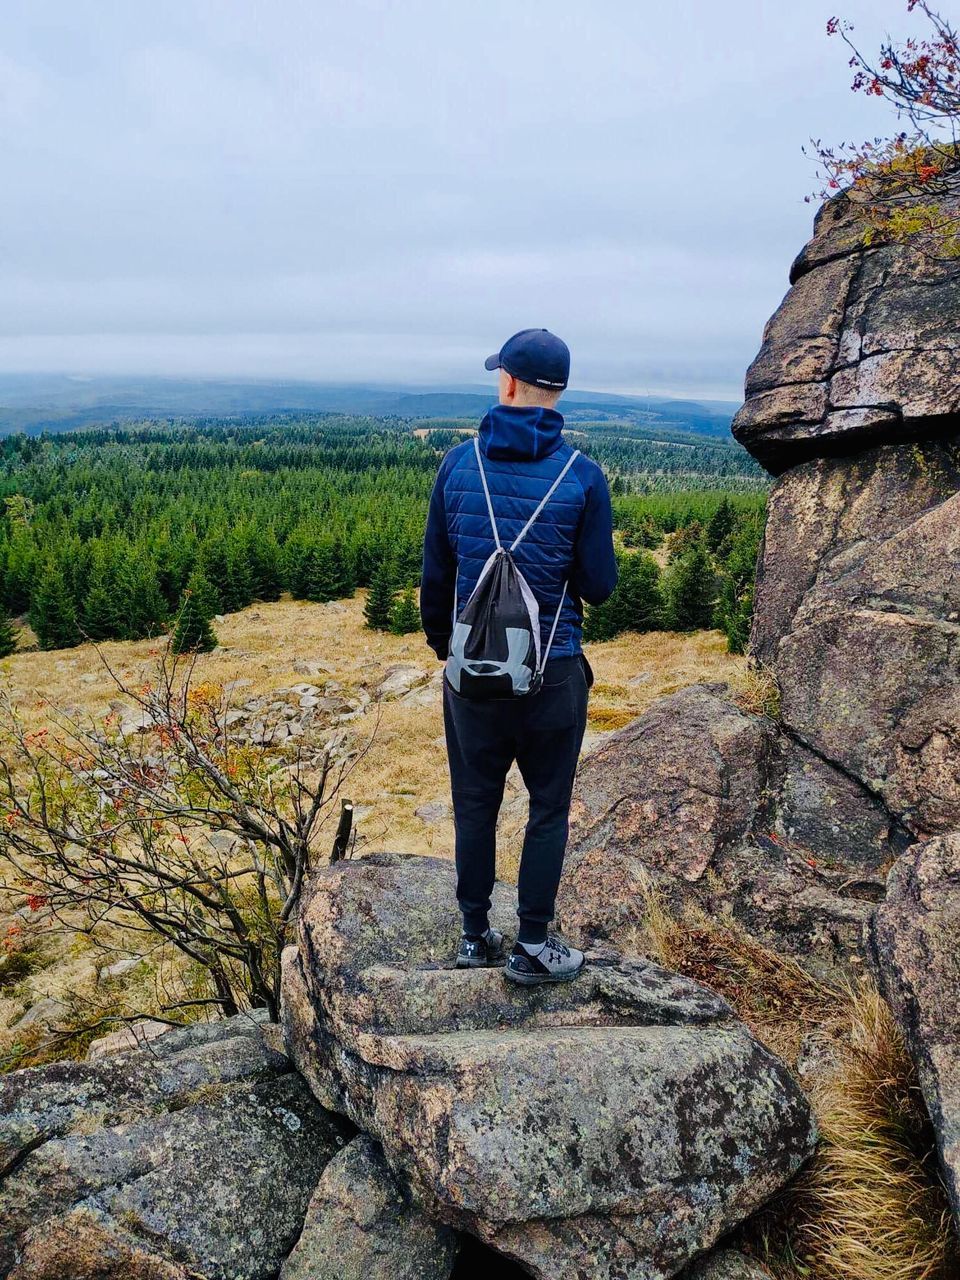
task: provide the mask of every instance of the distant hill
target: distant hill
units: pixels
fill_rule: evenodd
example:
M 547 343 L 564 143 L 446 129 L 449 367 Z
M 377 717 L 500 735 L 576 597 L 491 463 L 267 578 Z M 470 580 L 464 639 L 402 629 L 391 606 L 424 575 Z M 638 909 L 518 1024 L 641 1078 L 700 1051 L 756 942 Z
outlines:
M 161 416 L 186 417 L 246 415 L 300 410 L 395 416 L 407 418 L 478 418 L 494 399 L 493 389 L 480 386 L 406 387 L 253 380 L 200 380 L 165 378 L 126 378 L 20 374 L 0 376 L 0 434 L 58 432 L 99 424 Z M 573 422 L 616 420 L 727 438 L 735 403 L 614 395 L 570 389 L 561 404 L 565 416 Z

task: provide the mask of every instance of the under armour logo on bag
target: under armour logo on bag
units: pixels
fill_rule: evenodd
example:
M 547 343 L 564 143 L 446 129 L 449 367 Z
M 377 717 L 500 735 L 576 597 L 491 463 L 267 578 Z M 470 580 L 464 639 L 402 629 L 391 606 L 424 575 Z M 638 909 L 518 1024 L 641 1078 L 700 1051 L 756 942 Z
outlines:
M 478 658 L 466 658 L 465 648 L 471 633 L 470 625 L 458 621 L 454 626 L 449 649 L 446 670 L 447 679 L 456 692 L 461 690 L 461 674 L 465 672 L 472 676 L 510 676 L 514 690 L 529 689 L 534 673 L 533 669 L 526 662 L 530 645 L 530 633 L 527 629 L 506 627 L 507 657 L 504 662 L 485 656 Z

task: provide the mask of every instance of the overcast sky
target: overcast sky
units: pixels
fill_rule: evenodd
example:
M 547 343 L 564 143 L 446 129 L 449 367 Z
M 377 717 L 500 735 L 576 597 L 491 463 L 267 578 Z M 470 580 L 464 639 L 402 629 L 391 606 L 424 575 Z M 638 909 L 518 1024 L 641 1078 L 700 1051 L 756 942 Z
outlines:
M 808 137 L 871 136 L 890 127 L 885 108 L 850 94 L 844 47 L 824 31 L 834 10 L 852 18 L 864 45 L 917 26 L 902 0 L 488 0 L 32 0 L 4 0 L 0 38 L 0 373 L 23 370 L 264 376 L 343 381 L 482 382 L 482 359 L 517 328 L 545 324 L 571 343 L 576 386 L 736 398 L 765 321 L 784 291 L 789 262 L 810 233 L 813 171 L 800 149 Z

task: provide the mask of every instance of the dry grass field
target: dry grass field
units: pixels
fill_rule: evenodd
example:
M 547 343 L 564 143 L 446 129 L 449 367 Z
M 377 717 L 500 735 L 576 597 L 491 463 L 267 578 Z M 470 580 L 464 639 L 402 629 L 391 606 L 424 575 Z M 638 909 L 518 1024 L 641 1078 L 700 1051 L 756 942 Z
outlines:
M 362 592 L 352 600 L 327 605 L 289 600 L 253 606 L 214 624 L 220 647 L 198 659 L 196 680 L 216 684 L 246 681 L 236 696 L 243 699 L 303 682 L 318 684 L 333 680 L 347 693 L 362 687 L 375 691 L 390 666 L 410 663 L 431 676 L 442 669 L 420 633 L 399 637 L 365 628 Z M 349 778 L 348 794 L 358 808 L 358 837 L 369 847 L 452 856 L 452 823 L 447 819 L 422 821 L 415 810 L 434 801 L 449 806 L 449 794 L 439 689 L 411 699 L 383 703 L 372 745 Z M 745 660 L 727 654 L 724 638 L 717 632 L 632 634 L 586 648 L 595 673 L 586 750 L 604 732 L 622 727 L 662 696 L 699 680 L 721 680 L 746 685 Z M 126 684 L 138 685 L 150 679 L 156 662 L 157 642 L 88 644 L 72 650 L 20 652 L 0 663 L 0 678 L 14 700 L 41 722 L 46 702 L 96 716 L 105 714 L 118 693 L 107 666 Z M 356 745 L 374 735 L 375 715 L 369 714 L 350 727 Z M 297 665 L 320 660 L 333 670 L 308 676 Z
M 338 691 L 346 698 L 363 690 L 373 698 L 367 713 L 343 727 L 353 747 L 362 750 L 341 792 L 354 802 L 358 850 L 389 849 L 453 857 L 453 832 L 438 680 L 441 668 L 419 633 L 400 637 L 369 630 L 364 624 L 362 594 L 352 600 L 321 605 L 289 600 L 254 606 L 215 622 L 219 648 L 198 658 L 194 680 L 211 686 L 240 682 L 232 696 L 238 702 L 303 682 Z M 743 660 L 729 655 L 719 633 L 629 635 L 588 649 L 596 677 L 585 751 L 603 735 L 624 725 L 662 695 L 701 680 L 727 680 L 746 690 L 750 683 Z M 1 687 L 20 708 L 29 725 L 48 723 L 51 706 L 98 719 L 118 700 L 117 682 L 134 689 L 152 680 L 160 647 L 154 640 L 48 652 L 28 648 L 0 662 Z M 41 954 L 20 980 L 4 979 L 0 956 L 0 1054 L 17 1039 L 4 1031 L 38 1000 L 101 992 L 100 963 L 83 936 L 62 941 L 46 939 Z M 526 812 L 526 795 L 518 776 L 510 778 L 501 819 L 500 876 L 514 880 Z M 153 1007 L 157 974 L 147 967 L 115 981 L 116 997 L 138 1007 Z M 393 666 L 415 666 L 423 682 L 407 696 L 378 702 L 377 689 Z M 23 893 L 0 902 L 0 932 L 25 917 Z M 333 839 L 332 827 L 320 840 Z

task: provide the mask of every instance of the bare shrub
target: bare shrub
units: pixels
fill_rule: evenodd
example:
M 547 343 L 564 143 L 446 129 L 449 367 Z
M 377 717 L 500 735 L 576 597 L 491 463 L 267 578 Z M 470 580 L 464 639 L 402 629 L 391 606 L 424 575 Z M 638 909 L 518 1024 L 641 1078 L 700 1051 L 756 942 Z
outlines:
M 179 997 L 160 1010 L 167 1013 L 210 1006 L 227 1015 L 254 1006 L 279 1014 L 280 952 L 290 938 L 305 880 L 320 855 L 317 848 L 325 822 L 340 813 L 332 858 L 348 854 L 351 806 L 336 804 L 343 782 L 362 753 L 338 759 L 304 735 L 291 740 L 277 721 L 262 717 L 255 740 L 233 727 L 237 719 L 223 687 L 196 681 L 196 657 L 175 655 L 169 646 L 159 654 L 155 679 L 139 689 L 128 688 L 110 671 L 131 710 L 97 720 L 48 708 L 49 727 L 29 730 L 10 700 L 0 702 L 4 750 L 0 765 L 0 865 L 6 888 L 19 892 L 29 905 L 48 914 L 58 927 L 113 946 L 119 933 L 128 948 L 137 942 L 183 961 Z

